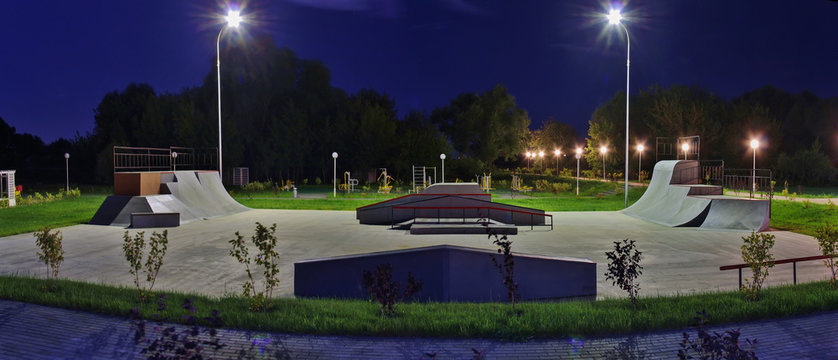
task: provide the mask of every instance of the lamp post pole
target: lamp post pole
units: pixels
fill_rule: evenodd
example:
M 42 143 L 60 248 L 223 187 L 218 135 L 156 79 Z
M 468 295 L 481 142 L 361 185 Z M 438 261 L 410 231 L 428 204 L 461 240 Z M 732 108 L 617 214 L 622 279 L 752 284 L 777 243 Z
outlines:
M 581 153 L 581 149 L 577 148 L 576 152 L 577 166 L 576 187 L 576 195 L 579 196 L 579 185 L 580 165 Z
M 68 165 L 69 157 L 70 157 L 69 153 L 65 153 L 64 155 L 65 161 L 65 165 L 66 185 L 66 192 L 69 192 L 69 170 Z
M 638 164 L 638 182 L 640 182 L 642 181 L 641 177 L 641 173 L 642 169 L 641 170 L 642 164 L 642 153 L 644 149 L 644 146 L 642 145 L 638 145 L 637 148 L 639 157 Z
M 630 88 L 629 84 L 630 76 L 630 40 L 629 33 L 625 25 L 621 23 L 622 17 L 620 10 L 612 9 L 607 16 L 609 23 L 615 25 L 620 25 L 625 31 L 627 42 L 626 77 L 626 128 L 625 151 L 625 187 L 624 191 L 625 195 L 625 208 L 628 208 L 628 179 L 629 157 L 629 96 Z
M 560 175 L 559 174 L 559 157 L 561 153 L 561 151 L 557 149 L 554 152 L 556 159 L 556 176 Z
M 333 159 L 333 197 L 336 197 L 336 160 L 338 157 L 338 153 L 333 151 L 332 155 Z
M 173 170 L 176 171 L 176 160 L 178 156 L 178 153 L 176 152 L 172 152 L 171 157 L 172 155 L 173 165 Z
M 242 20 L 239 11 L 229 10 L 225 19 L 226 23 L 222 27 L 217 37 L 216 47 L 217 53 L 217 86 L 218 108 L 218 166 L 219 176 L 223 183 L 223 172 L 222 149 L 222 132 L 221 123 L 222 119 L 221 102 L 221 84 L 220 61 L 220 38 L 225 29 L 229 26 L 236 28 L 238 27 Z
M 753 157 L 752 178 L 752 197 L 755 196 L 756 187 L 755 178 L 755 167 L 756 153 L 757 149 L 759 146 L 759 141 L 757 140 L 752 140 L 750 144 L 753 150 Z
M 446 155 L 444 154 L 440 154 L 440 156 L 442 167 L 442 181 L 444 184 L 445 180 L 445 176 L 444 169 L 445 171 L 444 165 L 444 161 L 446 157 Z

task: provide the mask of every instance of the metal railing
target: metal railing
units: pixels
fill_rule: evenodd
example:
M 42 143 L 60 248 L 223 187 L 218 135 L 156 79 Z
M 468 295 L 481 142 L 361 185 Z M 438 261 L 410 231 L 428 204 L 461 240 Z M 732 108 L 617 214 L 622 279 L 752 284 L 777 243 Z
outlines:
M 724 172 L 724 187 L 727 189 L 744 192 L 748 193 L 750 198 L 758 197 L 763 198 L 773 199 L 773 175 L 771 169 L 726 169 Z
M 828 259 L 833 257 L 831 256 L 818 255 L 820 256 L 814 256 L 794 258 L 784 259 L 780 260 L 776 260 L 772 263 L 775 265 L 781 264 L 792 263 L 793 265 L 793 282 L 796 286 L 797 282 L 797 262 L 801 262 L 819 260 L 823 260 Z M 743 287 L 742 286 L 742 268 L 749 268 L 749 264 L 738 264 L 734 265 L 721 266 L 718 270 L 722 271 L 738 269 L 739 277 L 739 288 Z
M 530 221 L 531 231 L 536 225 L 534 221 L 536 215 L 546 218 L 550 217 L 550 229 L 553 230 L 553 218 L 551 214 L 539 213 L 513 209 L 488 206 L 393 206 L 391 209 L 391 228 L 395 228 L 395 210 L 413 210 L 413 219 L 416 220 L 416 210 L 437 210 L 437 223 L 441 223 L 442 218 L 441 213 L 442 210 L 462 210 L 462 223 L 465 224 L 466 214 L 466 210 L 478 210 L 478 218 L 485 218 L 491 221 L 491 211 L 494 210 L 497 212 L 510 212 L 511 224 L 514 224 L 514 214 L 530 215 Z M 481 216 L 480 210 L 487 209 L 486 216 Z M 538 226 L 548 226 L 545 220 L 545 224 L 538 224 Z M 449 219 L 454 217 L 447 216 L 443 218 Z
M 155 171 L 188 170 L 217 170 L 218 158 L 216 148 L 204 149 L 199 149 L 183 147 L 156 148 L 144 147 L 135 147 L 113 146 L 113 158 L 114 172 Z M 172 156 L 177 152 L 177 157 Z
M 700 160 L 701 175 L 700 182 L 707 185 L 723 185 L 724 175 L 725 170 L 724 167 L 724 160 Z

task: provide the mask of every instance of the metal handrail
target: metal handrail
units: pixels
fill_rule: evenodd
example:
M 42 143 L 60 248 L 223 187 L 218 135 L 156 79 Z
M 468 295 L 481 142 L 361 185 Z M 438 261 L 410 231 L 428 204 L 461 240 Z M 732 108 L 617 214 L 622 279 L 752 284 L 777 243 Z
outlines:
M 813 256 L 793 258 L 777 260 L 768 263 L 772 263 L 775 265 L 780 264 L 793 263 L 793 282 L 796 286 L 797 282 L 797 262 L 811 261 L 818 260 L 822 260 L 832 258 L 836 258 L 832 256 L 821 255 L 817 256 Z M 739 287 L 742 288 L 742 269 L 750 267 L 749 264 L 737 264 L 733 265 L 720 266 L 719 270 L 722 271 L 738 269 L 739 275 Z
M 531 216 L 530 224 L 531 226 L 531 230 L 534 229 L 534 216 L 542 216 L 551 220 L 549 225 L 552 231 L 553 229 L 553 217 L 551 214 L 531 212 L 527 211 L 505 208 L 490 206 L 393 206 L 391 209 L 391 228 L 393 228 L 395 224 L 393 213 L 396 209 L 414 209 L 414 221 L 416 217 L 415 213 L 417 209 L 437 209 L 437 222 L 439 223 L 441 218 L 440 215 L 440 210 L 447 210 L 462 209 L 464 214 L 462 219 L 465 219 L 465 210 L 470 209 L 488 209 L 487 219 L 491 217 L 491 210 L 511 212 L 514 221 L 514 214 L 517 213 L 529 215 Z M 538 226 L 547 226 L 546 224 Z

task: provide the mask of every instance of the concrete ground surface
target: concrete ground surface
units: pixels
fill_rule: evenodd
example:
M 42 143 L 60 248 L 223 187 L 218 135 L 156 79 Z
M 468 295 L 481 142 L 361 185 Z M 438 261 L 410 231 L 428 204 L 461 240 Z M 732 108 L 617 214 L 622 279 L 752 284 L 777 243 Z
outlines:
M 496 249 L 485 235 L 412 235 L 402 230 L 390 230 L 388 226 L 359 225 L 352 211 L 275 210 L 252 210 L 230 216 L 195 222 L 169 229 L 169 247 L 155 285 L 156 290 L 176 290 L 215 296 L 238 292 L 246 278 L 244 267 L 228 254 L 230 241 L 239 230 L 247 239 L 253 234 L 256 220 L 267 225 L 277 223 L 280 259 L 280 284 L 275 292 L 282 296 L 293 296 L 293 263 L 299 260 L 445 244 Z M 607 266 L 605 252 L 613 249 L 613 242 L 626 238 L 635 239 L 642 256 L 641 295 L 682 294 L 737 287 L 737 271 L 719 271 L 719 266 L 741 263 L 741 237 L 748 232 L 699 230 L 692 228 L 672 228 L 647 222 L 616 212 L 553 212 L 554 230 L 548 227 L 520 228 L 519 235 L 511 237 L 513 252 L 542 255 L 587 258 L 597 262 L 598 284 L 597 292 L 600 297 L 621 297 L 624 293 L 606 281 L 604 276 Z M 60 270 L 61 277 L 89 282 L 133 286 L 122 248 L 124 228 L 112 226 L 78 225 L 61 228 L 65 258 Z M 45 267 L 37 258 L 34 237 L 29 233 L 0 238 L 0 274 L 45 275 Z M 777 238 L 773 251 L 776 259 L 816 255 L 820 254 L 815 238 L 790 232 L 772 231 Z M 828 270 L 819 260 L 798 264 L 798 282 L 825 279 Z M 776 265 L 770 273 L 766 284 L 792 283 L 792 265 Z M 153 231 L 163 229 L 145 229 L 147 239 Z M 485 281 L 502 281 L 499 276 Z M 128 229 L 131 236 L 139 230 Z
M 329 336 L 256 332 L 223 329 L 219 331 L 219 342 L 227 346 L 216 352 L 206 352 L 205 358 L 232 359 L 474 359 L 474 349 L 482 353 L 484 359 L 675 359 L 685 332 L 695 340 L 696 329 L 663 331 L 611 336 L 538 339 L 522 342 L 516 342 L 482 339 L 453 339 Z M 134 328 L 128 319 L 80 312 L 4 300 L 0 300 L 0 359 L 139 359 L 146 358 L 140 351 L 148 345 L 134 343 Z M 811 315 L 710 327 L 709 331 L 719 332 L 739 328 L 741 332 L 740 340 L 756 339 L 755 353 L 761 359 L 838 359 L 838 343 L 833 339 L 838 330 L 838 312 L 832 311 Z M 153 321 L 147 325 L 147 337 L 156 338 Z

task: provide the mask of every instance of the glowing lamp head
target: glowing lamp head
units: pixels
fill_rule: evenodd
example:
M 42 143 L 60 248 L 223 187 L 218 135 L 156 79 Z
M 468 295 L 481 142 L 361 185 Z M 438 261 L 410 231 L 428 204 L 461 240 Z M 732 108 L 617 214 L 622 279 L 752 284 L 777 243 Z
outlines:
M 759 141 L 755 139 L 753 140 L 751 140 L 750 145 L 752 149 L 756 149 L 759 148 Z
M 333 159 L 334 159 L 338 158 L 338 154 L 337 152 L 333 152 L 332 155 Z
M 554 149 L 554 154 L 555 156 L 559 156 L 561 153 L 561 151 L 557 149 L 555 151 Z
M 582 149 L 581 148 L 577 148 L 576 150 L 576 154 L 579 155 L 583 154 L 582 153 Z
M 689 149 L 689 145 L 687 143 L 683 143 L 681 146 L 681 149 L 685 152 Z
M 445 154 L 440 154 L 440 159 L 443 160 L 447 157 L 446 156 Z
M 70 156 L 69 153 L 65 153 L 64 156 L 65 159 L 69 159 Z
M 539 151 L 538 155 L 540 156 L 538 157 L 544 157 L 544 153 L 545 155 L 544 151 Z
M 645 148 L 644 145 L 639 145 L 638 144 L 637 149 L 639 152 L 643 152 Z
M 608 149 L 606 148 L 608 147 L 603 146 L 600 148 L 600 152 L 604 154 L 606 153 Z
M 178 157 L 178 153 L 176 152 L 172 152 L 171 156 L 176 159 Z
M 620 23 L 622 19 L 623 18 L 619 9 L 611 9 L 607 15 L 606 16 L 608 20 L 609 24 L 614 25 L 620 24 Z
M 225 18 L 226 24 L 234 28 L 237 28 L 242 21 L 242 18 L 240 14 L 240 11 L 236 10 L 229 10 Z

